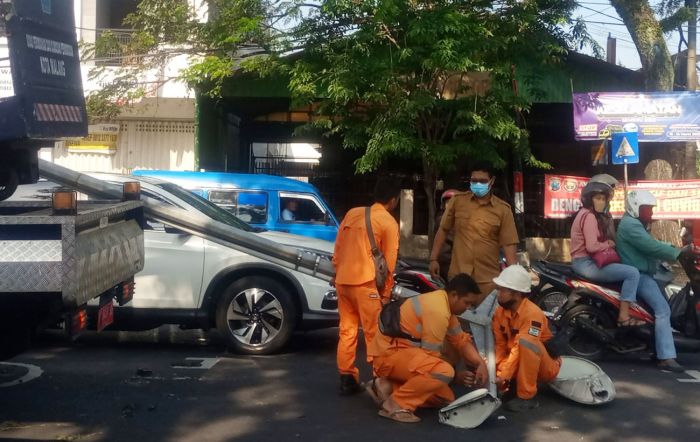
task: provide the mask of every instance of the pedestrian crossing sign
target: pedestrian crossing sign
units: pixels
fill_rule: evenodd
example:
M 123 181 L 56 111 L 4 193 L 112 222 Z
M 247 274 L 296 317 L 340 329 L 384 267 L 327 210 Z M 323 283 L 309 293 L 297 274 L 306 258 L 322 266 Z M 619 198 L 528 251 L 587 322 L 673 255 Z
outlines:
M 639 163 L 639 153 L 638 132 L 620 132 L 612 134 L 612 146 L 611 150 L 612 162 L 614 164 L 634 164 Z

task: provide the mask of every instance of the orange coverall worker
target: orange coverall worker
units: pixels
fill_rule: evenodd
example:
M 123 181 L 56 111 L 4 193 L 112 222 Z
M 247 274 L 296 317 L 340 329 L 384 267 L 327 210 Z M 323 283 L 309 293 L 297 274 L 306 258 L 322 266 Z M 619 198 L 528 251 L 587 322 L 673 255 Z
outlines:
M 523 300 L 515 313 L 500 306 L 495 311 L 492 327 L 495 339 L 496 376 L 508 382 L 515 377 L 517 385 L 517 397 L 524 399 L 531 399 L 537 392 L 537 381 L 548 382 L 557 377 L 561 364 L 561 359 L 550 357 L 543 343 L 551 339 L 552 334 L 548 326 L 547 319 L 541 309 L 527 299 Z
M 457 318 L 450 311 L 447 294 L 443 289 L 413 297 L 405 301 L 400 310 L 402 330 L 416 340 L 390 337 L 378 332 L 370 347 L 370 354 L 374 357 L 373 366 L 376 376 L 386 378 L 395 385 L 391 398 L 403 409 L 413 411 L 419 407 L 441 407 L 455 400 L 454 394 L 449 385 L 455 374 L 453 365 L 441 358 L 441 352 L 444 341 L 457 349 L 463 358 L 467 359 L 466 348 L 473 345 L 470 335 L 463 331 Z
M 340 375 L 352 375 L 359 383 L 359 371 L 355 365 L 358 331 L 361 323 L 367 348 L 377 331 L 378 317 L 382 304 L 382 298 L 388 298 L 393 286 L 393 273 L 397 262 L 399 239 L 399 226 L 391 214 L 380 204 L 375 204 L 371 206 L 370 216 L 372 229 L 377 247 L 382 251 L 387 262 L 389 273 L 383 294 L 378 293 L 375 281 L 375 269 L 365 222 L 365 207 L 353 208 L 348 212 L 341 223 L 335 244 L 333 263 L 336 270 L 335 281 L 338 297 L 338 307 L 340 319 L 339 328 L 339 341 L 337 351 L 337 364 Z

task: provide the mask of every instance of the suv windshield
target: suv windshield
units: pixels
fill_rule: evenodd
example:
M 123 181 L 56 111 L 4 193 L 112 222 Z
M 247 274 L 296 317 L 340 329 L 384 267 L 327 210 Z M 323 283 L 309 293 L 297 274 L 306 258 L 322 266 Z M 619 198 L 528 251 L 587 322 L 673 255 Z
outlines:
M 212 219 L 227 224 L 245 231 L 255 231 L 255 229 L 229 212 L 217 206 L 209 201 L 174 184 L 170 183 L 158 183 L 157 186 L 174 195 Z

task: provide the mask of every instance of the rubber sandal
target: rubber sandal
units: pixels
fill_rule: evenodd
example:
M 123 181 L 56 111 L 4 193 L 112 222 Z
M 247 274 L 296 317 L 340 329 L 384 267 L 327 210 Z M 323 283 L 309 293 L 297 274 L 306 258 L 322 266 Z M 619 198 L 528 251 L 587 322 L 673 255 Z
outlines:
M 643 327 L 647 324 L 643 321 L 631 317 L 627 319 L 622 321 L 618 320 L 617 323 L 617 327 L 620 328 L 634 328 Z
M 368 393 L 377 406 L 381 407 L 383 403 L 386 398 L 382 398 L 376 388 L 375 381 L 377 379 L 373 379 L 373 380 L 367 383 L 365 387 L 366 392 Z
M 416 423 L 422 420 L 412 412 L 410 410 L 402 409 L 395 410 L 390 412 L 390 411 L 384 409 L 380 409 L 378 414 L 383 417 L 402 423 Z

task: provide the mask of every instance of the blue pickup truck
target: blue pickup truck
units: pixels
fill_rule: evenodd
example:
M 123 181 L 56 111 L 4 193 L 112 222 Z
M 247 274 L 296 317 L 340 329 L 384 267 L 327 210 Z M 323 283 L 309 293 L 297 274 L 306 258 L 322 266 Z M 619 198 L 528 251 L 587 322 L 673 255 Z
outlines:
M 196 172 L 157 170 L 135 170 L 133 176 L 149 176 L 172 182 L 207 199 L 232 213 L 252 226 L 274 231 L 286 232 L 335 242 L 339 224 L 336 218 L 316 188 L 311 184 L 288 178 L 270 175 L 212 172 Z

